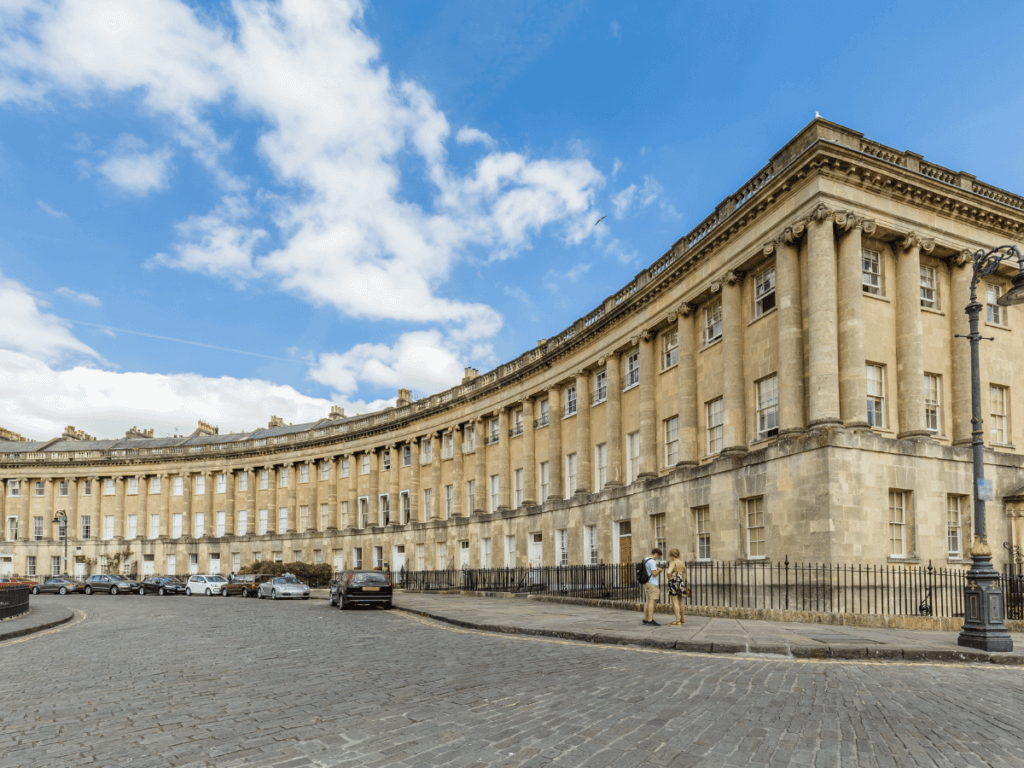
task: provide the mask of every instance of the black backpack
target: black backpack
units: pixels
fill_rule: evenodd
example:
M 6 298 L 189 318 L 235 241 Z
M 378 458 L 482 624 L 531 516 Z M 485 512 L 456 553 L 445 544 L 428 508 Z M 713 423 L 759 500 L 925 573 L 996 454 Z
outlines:
M 636 565 L 636 579 L 637 583 L 642 585 L 648 583 L 650 579 L 649 573 L 646 567 L 646 562 L 647 557 Z

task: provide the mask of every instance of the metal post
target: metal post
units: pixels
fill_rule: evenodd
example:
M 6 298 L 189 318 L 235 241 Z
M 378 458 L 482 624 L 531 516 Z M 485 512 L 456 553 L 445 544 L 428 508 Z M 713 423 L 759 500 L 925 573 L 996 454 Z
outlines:
M 52 521 L 59 524 L 63 524 L 64 553 L 63 570 L 63 574 L 66 578 L 68 574 L 67 568 L 68 550 L 68 518 L 65 510 L 58 510 L 55 514 L 55 516 Z

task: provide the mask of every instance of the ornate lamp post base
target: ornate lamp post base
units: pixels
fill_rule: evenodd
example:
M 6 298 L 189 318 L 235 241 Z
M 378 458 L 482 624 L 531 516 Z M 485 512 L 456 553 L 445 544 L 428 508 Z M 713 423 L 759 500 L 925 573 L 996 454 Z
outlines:
M 1009 652 L 1013 650 L 1013 642 L 1005 623 L 1005 599 L 999 584 L 999 573 L 992 567 L 990 547 L 977 541 L 972 549 L 972 566 L 967 575 L 968 582 L 964 592 L 965 621 L 958 639 L 958 645 L 990 652 Z

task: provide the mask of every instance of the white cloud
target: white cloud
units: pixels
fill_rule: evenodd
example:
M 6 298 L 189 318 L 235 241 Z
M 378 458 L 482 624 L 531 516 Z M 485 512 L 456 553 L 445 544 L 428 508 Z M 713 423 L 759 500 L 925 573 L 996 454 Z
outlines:
M 30 354 L 43 361 L 55 362 L 69 357 L 86 358 L 103 361 L 98 353 L 74 337 L 70 330 L 70 323 L 52 314 L 45 314 L 40 311 L 40 303 L 24 285 L 0 274 L 0 305 L 3 309 L 4 321 L 0 323 L 0 349 L 12 350 Z
M 486 146 L 487 148 L 492 149 L 496 146 L 496 142 L 490 135 L 483 131 L 467 126 L 463 126 L 456 135 L 456 142 L 461 144 L 480 143 Z
M 632 206 L 637 194 L 637 185 L 632 184 L 619 192 L 612 197 L 612 202 L 615 208 L 614 214 L 617 219 L 622 219 L 628 209 Z
M 169 164 L 172 154 L 167 147 L 148 153 L 146 143 L 137 137 L 125 134 L 118 138 L 112 154 L 99 164 L 98 169 L 110 182 L 123 191 L 138 196 L 146 196 L 151 192 L 166 188 L 169 174 Z
M 60 287 L 55 290 L 55 293 L 61 296 L 90 306 L 97 307 L 102 306 L 102 301 L 97 297 L 89 294 L 76 292 L 72 289 L 65 287 Z
M 619 22 L 615 20 L 610 22 L 609 28 L 611 33 L 617 40 L 621 41 L 621 26 Z
M 639 187 L 634 183 L 612 196 L 612 202 L 615 208 L 614 214 L 616 219 L 622 219 L 635 202 L 645 208 L 658 201 L 664 191 L 662 185 L 654 178 L 646 175 L 643 180 L 643 185 Z M 661 207 L 665 209 L 667 205 L 663 203 Z
M 55 218 L 66 218 L 68 214 L 50 207 L 41 200 L 36 200 L 38 206 L 46 213 Z
M 611 176 L 615 177 L 623 167 L 623 163 L 619 158 L 615 158 L 613 165 L 613 168 L 611 172 Z

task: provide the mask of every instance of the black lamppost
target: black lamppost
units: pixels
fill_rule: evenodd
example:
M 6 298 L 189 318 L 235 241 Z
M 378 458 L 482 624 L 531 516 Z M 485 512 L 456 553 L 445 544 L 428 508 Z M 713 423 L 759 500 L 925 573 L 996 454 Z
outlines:
M 68 550 L 68 518 L 65 510 L 58 510 L 55 515 L 53 522 L 58 524 L 63 529 L 64 549 L 63 574 L 66 578 L 68 574 L 67 568 Z
M 965 311 L 969 318 L 970 333 L 965 337 L 969 340 L 971 354 L 973 485 L 974 513 L 974 542 L 971 550 L 972 562 L 964 592 L 965 621 L 957 641 L 959 645 L 992 652 L 1008 652 L 1013 650 L 1013 643 L 1005 622 L 1005 599 L 999 584 L 999 576 L 991 561 L 992 553 L 987 541 L 985 522 L 985 500 L 991 500 L 991 487 L 984 482 L 983 423 L 981 413 L 981 399 L 979 345 L 982 337 L 979 332 L 979 316 L 984 307 L 977 299 L 977 285 L 980 279 L 993 274 L 1005 260 L 1016 259 L 1019 271 L 1012 279 L 1012 288 L 996 302 L 1003 307 L 1024 303 L 1024 257 L 1016 246 L 1003 245 L 988 251 L 979 250 L 975 253 L 969 303 Z

